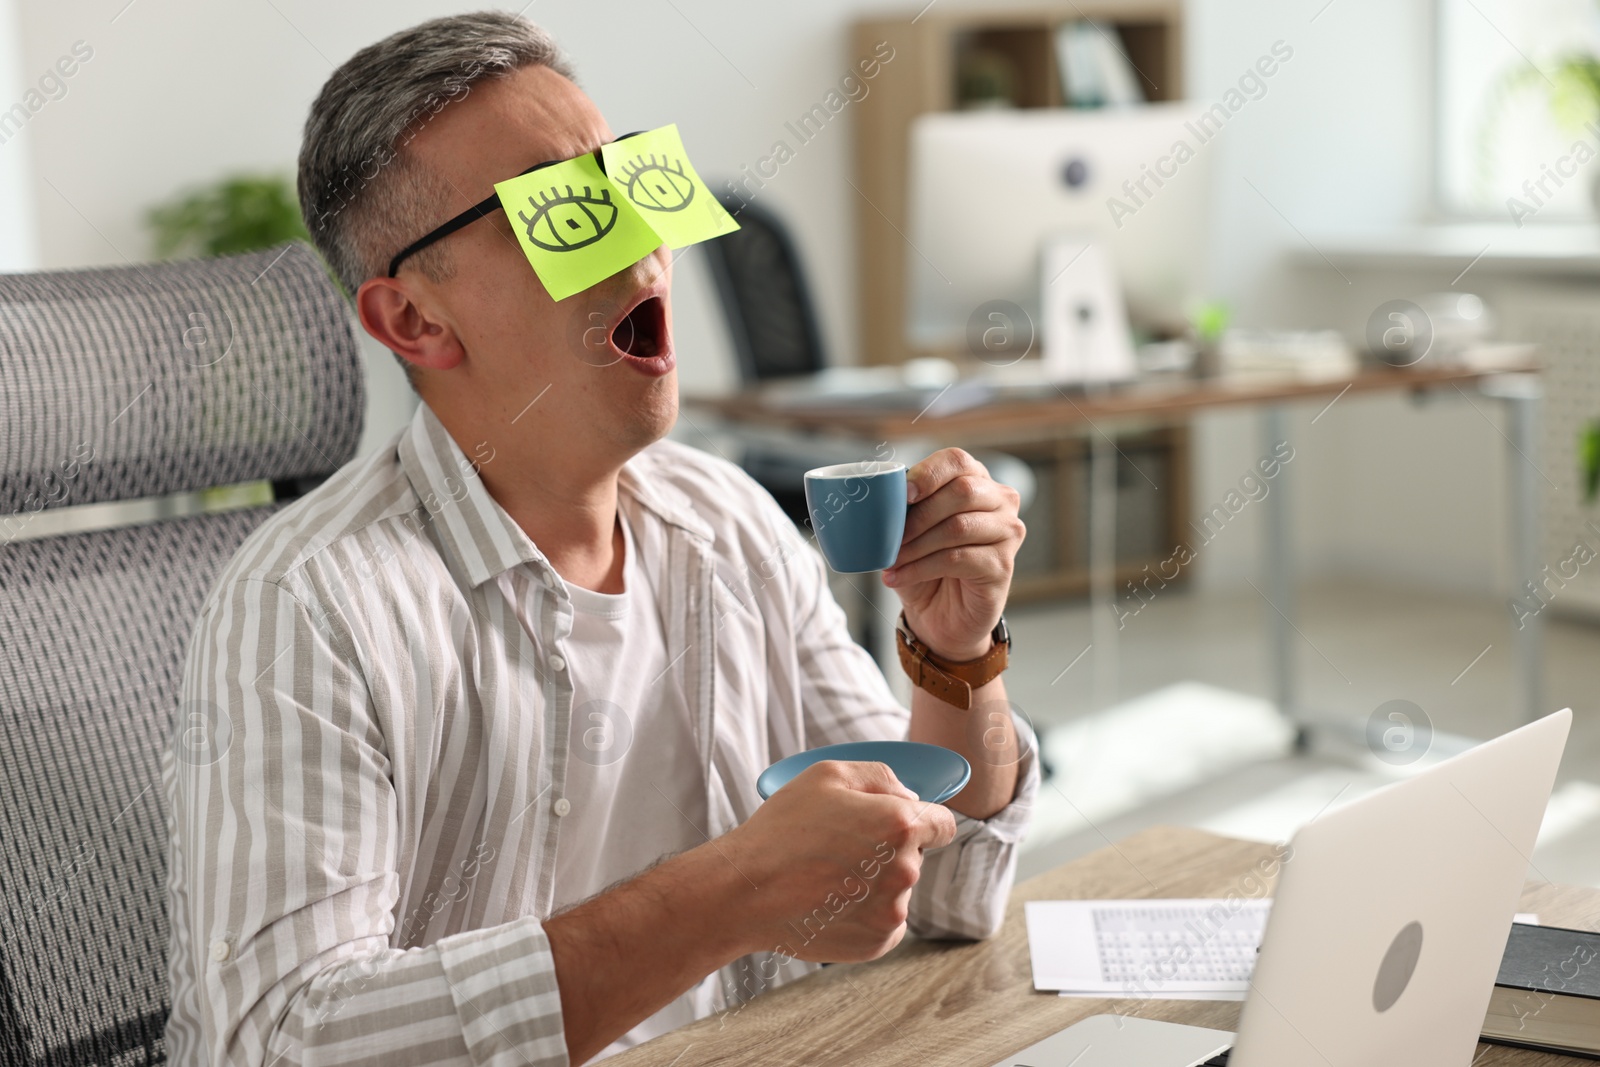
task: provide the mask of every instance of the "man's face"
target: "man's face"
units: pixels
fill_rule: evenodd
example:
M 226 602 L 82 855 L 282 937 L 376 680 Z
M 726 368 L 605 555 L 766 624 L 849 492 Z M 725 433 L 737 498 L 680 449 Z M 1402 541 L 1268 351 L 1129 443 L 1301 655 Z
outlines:
M 558 303 L 551 299 L 519 248 L 512 227 L 518 223 L 499 209 L 444 240 L 456 272 L 433 290 L 466 352 L 466 361 L 450 370 L 430 372 L 423 387 L 429 402 L 506 426 L 505 435 L 531 436 L 597 451 L 592 460 L 622 459 L 667 433 L 677 414 L 676 362 L 671 340 L 670 251 L 663 246 L 629 268 Z M 575 157 L 598 147 L 614 136 L 595 105 L 571 80 L 537 65 L 476 84 L 468 96 L 445 109 L 409 145 L 418 163 L 443 178 L 459 193 L 430 226 L 493 192 L 492 186 L 542 161 Z M 533 418 L 548 434 L 512 422 Z M 499 426 L 484 425 L 485 437 L 502 437 Z

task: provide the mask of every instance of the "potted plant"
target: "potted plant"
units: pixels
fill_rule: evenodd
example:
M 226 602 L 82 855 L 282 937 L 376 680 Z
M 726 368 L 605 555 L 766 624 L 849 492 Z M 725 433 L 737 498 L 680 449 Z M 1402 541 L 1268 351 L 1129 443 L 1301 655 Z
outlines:
M 1590 421 L 1580 434 L 1579 447 L 1579 458 L 1584 490 L 1585 503 L 1592 506 L 1600 496 L 1600 417 Z
M 296 197 L 288 179 L 267 175 L 235 175 L 184 192 L 150 209 L 146 219 L 154 235 L 157 255 L 164 258 L 180 255 L 227 255 L 259 250 L 293 239 L 309 239 Z
M 1504 113 L 1510 104 L 1530 91 L 1542 92 L 1551 117 L 1564 131 L 1577 136 L 1600 115 L 1600 56 L 1587 53 L 1570 53 L 1557 59 L 1554 66 L 1546 71 L 1526 62 L 1506 72 L 1491 90 L 1479 132 L 1477 151 L 1479 177 L 1486 182 L 1492 173 L 1499 149 L 1498 138 Z M 1596 167 L 1590 181 L 1590 201 L 1594 211 L 1600 215 L 1600 167 Z

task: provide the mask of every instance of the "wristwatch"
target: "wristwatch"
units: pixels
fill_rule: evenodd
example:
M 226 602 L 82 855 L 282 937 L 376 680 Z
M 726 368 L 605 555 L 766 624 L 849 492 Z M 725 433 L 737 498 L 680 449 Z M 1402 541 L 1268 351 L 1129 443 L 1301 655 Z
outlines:
M 996 678 L 1008 665 L 1011 637 L 1003 615 L 992 632 L 993 648 L 978 659 L 958 662 L 945 659 L 934 654 L 912 633 L 902 610 L 896 624 L 896 637 L 900 663 L 914 685 L 929 692 L 943 701 L 963 710 L 971 710 L 972 692 Z

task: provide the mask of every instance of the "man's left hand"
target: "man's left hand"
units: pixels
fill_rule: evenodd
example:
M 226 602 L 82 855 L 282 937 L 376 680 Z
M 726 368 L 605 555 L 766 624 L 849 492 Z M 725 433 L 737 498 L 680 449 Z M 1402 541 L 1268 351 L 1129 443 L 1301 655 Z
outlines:
M 957 662 L 979 658 L 991 649 L 991 635 L 1007 600 L 1016 553 L 1026 533 L 1019 515 L 1019 493 L 993 480 L 983 465 L 958 447 L 938 451 L 907 470 L 909 508 L 902 545 L 894 565 L 884 573 L 884 582 L 899 594 L 910 630 L 937 656 Z

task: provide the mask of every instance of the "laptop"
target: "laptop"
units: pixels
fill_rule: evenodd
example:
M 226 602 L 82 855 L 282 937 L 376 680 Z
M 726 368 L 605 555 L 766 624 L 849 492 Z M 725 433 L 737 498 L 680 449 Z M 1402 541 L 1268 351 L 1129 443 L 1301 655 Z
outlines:
M 1296 834 L 1283 867 L 1236 1034 L 1128 1016 L 1096 1015 L 1000 1061 L 995 1067 L 1281 1067 L 1292 1064 L 1324 1067 L 1459 1067 L 1470 1064 L 1571 722 L 1571 709 L 1564 709 L 1320 816 Z

